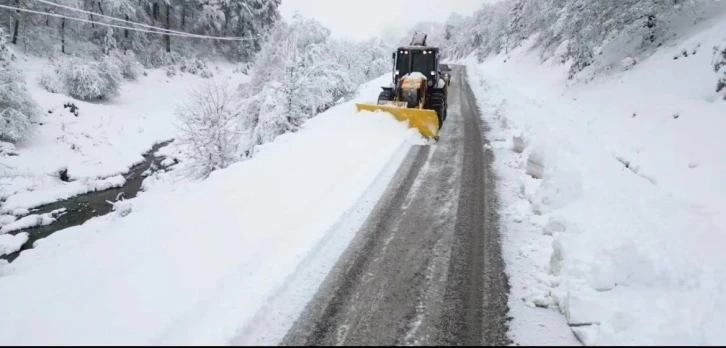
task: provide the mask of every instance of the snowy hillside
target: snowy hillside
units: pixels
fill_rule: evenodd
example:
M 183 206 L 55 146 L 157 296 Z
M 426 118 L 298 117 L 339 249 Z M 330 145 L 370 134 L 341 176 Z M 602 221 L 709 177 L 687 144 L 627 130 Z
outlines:
M 25 209 L 95 190 L 124 185 L 122 174 L 132 166 L 144 160 L 142 154 L 150 150 L 154 144 L 174 138 L 179 130 L 174 109 L 187 97 L 190 90 L 205 81 L 199 75 L 181 74 L 169 78 L 163 69 L 147 69 L 148 76 L 139 76 L 138 81 L 128 81 L 122 84 L 119 97 L 105 102 L 86 102 L 77 100 L 64 94 L 46 92 L 38 83 L 44 69 L 49 69 L 49 61 L 35 57 L 19 56 L 17 67 L 25 74 L 26 83 L 32 97 L 37 100 L 43 112 L 37 121 L 38 127 L 32 136 L 16 144 L 13 152 L 18 156 L 4 157 L 2 163 L 9 168 L 0 179 L 3 188 L 0 192 L 0 199 L 4 199 L 1 213 L 10 213 L 21 208 Z M 247 80 L 245 75 L 231 72 L 236 68 L 228 63 L 218 63 L 216 71 L 220 78 L 238 84 Z M 68 177 L 61 180 L 61 171 Z
M 718 19 L 702 23 L 680 39 L 659 48 L 654 55 L 644 60 L 624 59 L 620 68 L 588 82 L 567 80 L 568 64 L 561 65 L 557 56 L 542 63 L 537 52 L 528 50 L 531 40 L 515 50 L 490 57 L 481 62 L 468 61 L 470 83 L 478 96 L 484 119 L 493 127 L 492 142 L 503 200 L 504 253 L 512 290 L 510 308 L 514 317 L 512 332 L 521 344 L 542 344 L 546 338 L 531 319 L 541 312 L 534 307 L 547 307 L 561 311 L 578 338 L 586 344 L 651 345 L 717 345 L 726 343 L 726 303 L 722 294 L 726 288 L 726 210 L 726 160 L 726 150 L 718 143 L 726 124 L 723 94 L 715 91 L 719 77 L 713 67 L 726 43 L 726 20 Z
M 384 190 L 410 146 L 421 141 L 417 132 L 383 114 L 357 113 L 351 101 L 335 107 L 304 124 L 299 132 L 283 135 L 262 147 L 254 158 L 215 172 L 204 182 L 175 183 L 175 171 L 154 174 L 148 184 L 154 188 L 134 199 L 117 203 L 117 212 L 59 232 L 43 240 L 12 263 L 1 267 L 0 288 L 0 341 L 4 344 L 108 344 L 225 344 L 243 329 L 247 338 L 257 335 L 270 340 L 284 333 L 294 318 L 280 317 L 258 333 L 251 325 L 257 311 L 277 297 L 285 297 L 286 313 L 299 313 Z M 390 77 L 386 76 L 363 87 L 359 98 L 367 100 L 375 99 L 381 87 Z
M 98 40 L 97 26 L 109 26 L 102 22 L 89 23 L 83 18 L 62 17 L 73 21 L 74 34 L 54 42 L 30 40 L 28 36 L 14 37 L 19 32 L 37 35 L 44 30 L 53 32 L 41 24 L 44 14 L 24 5 L 17 9 L 33 14 L 23 18 L 25 26 L 0 29 L 0 82 L 9 88 L 0 90 L 0 115 L 3 121 L 0 127 L 0 234 L 19 233 L 15 238 L 4 237 L 0 257 L 18 251 L 27 229 L 64 220 L 86 221 L 78 209 L 85 209 L 90 215 L 110 208 L 104 202 L 118 200 L 120 196 L 98 197 L 120 190 L 132 197 L 146 175 L 159 168 L 177 164 L 186 179 L 204 180 L 212 172 L 254 156 L 262 145 L 285 133 L 297 131 L 306 120 L 355 96 L 360 85 L 388 71 L 386 48 L 380 41 L 350 42 L 332 39 L 329 30 L 313 19 L 296 16 L 290 21 L 278 21 L 265 31 L 270 36 L 254 47 L 247 47 L 248 41 L 213 46 L 232 48 L 249 59 L 241 61 L 216 52 L 200 55 L 190 49 L 194 42 L 177 39 L 165 50 L 139 44 L 148 39 L 158 42 L 165 35 L 128 36 L 139 28 L 123 27 L 126 31 L 107 29 L 101 43 L 92 40 L 88 45 L 82 45 L 88 34 Z M 154 152 L 164 146 L 160 154 L 167 157 L 166 162 L 153 163 Z M 246 1 L 236 1 L 222 6 L 231 11 L 245 5 Z M 74 13 L 85 10 L 49 2 L 49 6 L 57 6 Z M 264 29 L 272 18 L 258 18 L 265 24 L 253 30 Z M 45 233 L 36 233 L 27 242 L 28 246 Z M 49 202 L 63 207 L 46 212 Z M 274 12 L 278 3 L 262 6 Z M 145 8 L 149 12 L 155 19 L 158 9 Z M 118 22 L 118 18 L 101 15 L 103 19 Z M 199 5 L 212 12 L 216 6 Z M 167 5 L 167 22 L 172 7 Z M 63 52 L 55 52 L 61 42 Z M 88 202 L 96 197 L 96 207 Z M 368 57 L 364 62 L 352 58 Z M 239 21 L 237 14 L 228 20 Z M 143 165 L 150 169 L 136 171 Z M 80 195 L 95 192 L 93 197 Z M 21 19 L 10 18 L 10 24 Z

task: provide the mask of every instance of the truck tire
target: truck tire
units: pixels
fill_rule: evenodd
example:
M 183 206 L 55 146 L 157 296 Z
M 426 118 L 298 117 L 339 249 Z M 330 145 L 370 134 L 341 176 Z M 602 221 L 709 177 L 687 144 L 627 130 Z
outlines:
M 443 121 L 445 122 L 447 118 L 448 112 L 448 88 L 445 88 L 443 91 Z
M 395 98 L 394 97 L 392 91 L 388 90 L 383 90 L 379 95 L 378 100 L 391 101 Z
M 433 90 L 430 94 L 426 104 L 425 108 L 436 111 L 439 123 L 439 129 L 441 128 L 444 121 L 446 117 L 446 96 L 443 90 Z

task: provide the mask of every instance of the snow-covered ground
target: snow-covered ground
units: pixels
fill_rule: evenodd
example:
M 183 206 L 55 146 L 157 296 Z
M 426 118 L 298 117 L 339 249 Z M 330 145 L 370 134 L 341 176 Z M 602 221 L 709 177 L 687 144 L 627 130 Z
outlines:
M 150 189 L 133 199 L 117 203 L 115 212 L 59 232 L 37 242 L 34 249 L 24 251 L 14 262 L 0 267 L 0 344 L 222 344 L 254 336 L 256 341 L 273 342 L 283 334 L 307 302 L 383 192 L 409 148 L 422 141 L 418 132 L 382 113 L 356 112 L 352 101 L 335 107 L 307 122 L 299 132 L 280 136 L 273 142 L 264 145 L 253 158 L 218 171 L 202 182 L 178 181 L 174 171 L 154 174 L 147 179 Z M 252 321 L 277 296 L 285 296 L 288 317 L 268 318 L 276 322 L 255 330 Z M 363 86 L 360 99 L 374 100 L 389 76 Z
M 147 69 L 148 76 L 139 76 L 138 81 L 125 81 L 121 88 L 120 96 L 109 101 L 92 103 L 79 101 L 65 95 L 47 92 L 40 87 L 38 79 L 44 69 L 52 69 L 47 60 L 19 54 L 18 66 L 25 75 L 29 91 L 42 108 L 43 113 L 34 136 L 16 145 L 15 151 L 19 156 L 0 156 L 3 172 L 0 181 L 0 199 L 4 199 L 0 213 L 9 214 L 20 208 L 25 209 L 67 198 L 86 192 L 121 186 L 126 182 L 121 175 L 134 165 L 143 161 L 143 154 L 151 149 L 153 145 L 174 138 L 176 131 L 174 110 L 191 89 L 203 81 L 200 76 L 189 74 L 180 74 L 170 78 L 163 69 Z M 218 63 L 215 78 L 226 78 L 237 84 L 247 79 L 246 75 L 230 73 L 235 67 L 230 64 Z M 64 104 L 71 103 L 78 107 L 77 116 Z M 62 170 L 67 170 L 68 182 L 61 181 L 60 174 Z
M 715 46 L 724 47 L 726 22 L 722 20 L 671 45 L 660 48 L 654 56 L 636 63 L 626 59 L 620 69 L 586 83 L 566 81 L 566 67 L 548 62 L 540 65 L 539 56 L 522 48 L 479 64 L 469 62 L 469 77 L 486 120 L 493 128 L 492 146 L 496 157 L 496 171 L 502 179 L 499 187 L 503 209 L 504 253 L 511 285 L 512 334 L 519 344 L 567 343 L 565 320 L 584 344 L 653 345 L 722 345 L 726 343 L 726 253 L 722 252 L 726 242 L 726 151 L 720 144 L 726 124 L 724 100 L 715 91 L 717 78 L 712 62 Z M 558 308 L 565 317 L 551 318 Z

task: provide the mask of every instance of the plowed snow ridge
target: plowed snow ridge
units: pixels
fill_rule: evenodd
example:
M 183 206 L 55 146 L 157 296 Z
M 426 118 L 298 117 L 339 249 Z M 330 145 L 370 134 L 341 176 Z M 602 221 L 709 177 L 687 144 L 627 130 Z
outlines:
M 130 215 L 111 214 L 91 220 L 86 224 L 58 232 L 24 253 L 10 265 L 0 266 L 0 345 L 85 344 L 147 345 L 152 344 L 226 344 L 240 328 L 245 327 L 270 296 L 280 292 L 312 250 L 337 233 L 334 228 L 344 214 L 351 213 L 363 218 L 376 202 L 375 192 L 383 193 L 390 177 L 380 173 L 399 165 L 410 146 L 422 142 L 418 133 L 383 113 L 356 113 L 354 105 L 350 102 L 338 106 L 306 123 L 299 132 L 282 136 L 264 147 L 253 159 L 217 172 L 204 182 L 176 186 L 159 186 L 130 201 L 132 208 Z M 360 99 L 374 100 L 387 76 L 363 87 Z M 321 271 L 321 276 L 307 279 L 313 289 L 327 272 Z M 347 245 L 342 241 L 330 252 L 342 252 Z M 309 299 L 303 296 L 298 299 L 304 303 Z

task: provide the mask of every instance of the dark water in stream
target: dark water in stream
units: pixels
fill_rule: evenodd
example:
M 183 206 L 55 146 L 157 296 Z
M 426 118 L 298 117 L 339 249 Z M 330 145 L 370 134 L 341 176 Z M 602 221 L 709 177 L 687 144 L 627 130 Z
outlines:
M 60 230 L 82 224 L 91 218 L 104 215 L 112 211 L 113 206 L 107 202 L 115 202 L 121 197 L 127 199 L 135 197 L 139 191 L 143 181 L 146 177 L 141 175 L 153 165 L 157 168 L 162 168 L 161 163 L 165 157 L 161 156 L 155 158 L 154 153 L 165 146 L 170 145 L 171 140 L 156 145 L 144 155 L 144 161 L 131 168 L 124 176 L 126 180 L 125 186 L 99 191 L 86 193 L 63 200 L 30 209 L 30 214 L 40 214 L 49 213 L 58 209 L 65 208 L 65 212 L 52 223 L 45 226 L 38 226 L 11 232 L 10 235 L 25 232 L 29 233 L 29 238 L 19 251 L 0 257 L 10 262 L 17 258 L 23 250 L 31 249 L 35 241 L 46 237 Z

